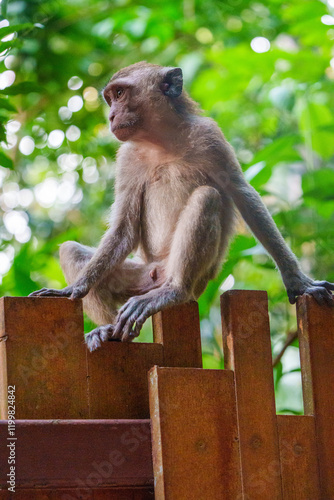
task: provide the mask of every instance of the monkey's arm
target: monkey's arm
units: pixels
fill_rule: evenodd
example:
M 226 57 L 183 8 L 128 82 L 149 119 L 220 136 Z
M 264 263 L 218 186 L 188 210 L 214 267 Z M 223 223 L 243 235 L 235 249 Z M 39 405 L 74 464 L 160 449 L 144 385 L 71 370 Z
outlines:
M 72 299 L 85 297 L 88 293 L 92 286 L 102 279 L 106 273 L 123 261 L 138 244 L 139 239 L 140 217 L 140 209 L 142 194 L 141 186 L 132 187 L 130 192 L 129 188 L 123 190 L 116 195 L 116 200 L 112 207 L 111 225 L 104 235 L 91 260 L 86 264 L 76 282 L 68 286 L 61 290 L 49 289 L 42 289 L 34 292 L 29 296 L 48 296 L 69 297 Z
M 328 303 L 333 304 L 333 297 L 330 290 L 334 290 L 334 285 L 325 281 L 314 281 L 303 273 L 295 256 L 288 247 L 259 195 L 253 187 L 249 185 L 240 172 L 235 177 L 231 184 L 231 193 L 234 202 L 244 219 L 256 237 L 273 258 L 281 272 L 282 278 L 286 288 L 290 303 L 295 303 L 297 296 L 305 293 L 313 295 L 319 303 Z

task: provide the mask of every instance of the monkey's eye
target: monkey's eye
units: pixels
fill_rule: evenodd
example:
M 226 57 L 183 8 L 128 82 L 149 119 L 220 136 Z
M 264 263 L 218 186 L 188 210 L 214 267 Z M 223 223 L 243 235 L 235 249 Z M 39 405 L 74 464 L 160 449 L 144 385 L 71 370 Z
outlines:
M 117 88 L 115 93 L 116 95 L 116 99 L 119 99 L 124 93 L 124 89 L 121 88 Z

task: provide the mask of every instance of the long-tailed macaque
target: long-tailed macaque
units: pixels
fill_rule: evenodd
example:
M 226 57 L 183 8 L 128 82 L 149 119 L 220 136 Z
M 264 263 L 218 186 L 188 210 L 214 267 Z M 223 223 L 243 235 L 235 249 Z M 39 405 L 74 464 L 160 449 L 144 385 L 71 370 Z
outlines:
M 92 351 L 101 345 L 101 341 L 112 340 L 130 341 L 138 335 L 145 320 L 154 313 L 171 305 L 196 299 L 200 296 L 219 269 L 233 229 L 236 207 L 254 234 L 273 258 L 281 273 L 290 302 L 294 303 L 297 296 L 306 293 L 314 296 L 320 304 L 332 304 L 334 285 L 325 281 L 314 281 L 302 273 L 296 258 L 286 244 L 257 192 L 247 183 L 232 148 L 214 121 L 201 115 L 199 108 L 183 89 L 182 72 L 180 68 L 165 67 L 141 62 L 118 71 L 111 79 L 103 91 L 103 96 L 110 109 L 109 116 L 111 131 L 123 143 L 118 151 L 114 204 L 109 228 L 96 249 L 70 241 L 60 247 L 60 262 L 69 285 L 62 290 L 44 289 L 34 292 L 31 296 L 45 296 L 83 298 L 84 308 L 90 318 L 99 326 L 86 336 L 87 347 Z M 133 251 L 136 257 L 128 258 Z

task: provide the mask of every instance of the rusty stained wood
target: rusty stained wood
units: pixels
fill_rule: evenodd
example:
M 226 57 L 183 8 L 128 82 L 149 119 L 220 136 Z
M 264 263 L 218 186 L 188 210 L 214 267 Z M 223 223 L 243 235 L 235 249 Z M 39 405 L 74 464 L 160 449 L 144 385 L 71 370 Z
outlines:
M 233 290 L 225 293 L 221 296 L 221 306 L 225 367 L 234 370 L 236 393 L 243 485 L 245 497 L 254 500 L 267 498 L 271 500 L 277 500 L 282 499 L 282 490 L 279 445 L 274 390 L 270 334 L 267 297 L 266 291 L 245 291 Z
M 197 302 L 193 302 L 172 307 L 153 315 L 154 344 L 107 342 L 102 348 L 88 355 L 90 414 L 91 418 L 149 418 L 149 405 L 148 396 L 147 373 L 154 365 L 167 366 L 202 367 L 202 361 L 199 315 Z
M 153 331 L 154 341 L 163 345 L 164 349 L 164 359 L 163 366 L 174 367 L 193 367 L 198 368 L 202 367 L 202 359 L 200 329 L 198 306 L 197 302 L 191 302 L 168 308 L 154 315 L 152 319 L 153 323 Z
M 149 412 L 147 373 L 152 366 L 169 364 L 184 366 L 201 366 L 201 349 L 198 308 L 196 303 L 185 304 L 159 313 L 154 317 L 156 344 L 106 342 L 95 352 L 89 353 L 84 343 L 82 307 L 81 301 L 57 298 L 4 297 L 0 303 L 0 394 L 0 417 L 7 418 L 7 385 L 15 385 L 18 404 L 16 418 L 148 418 Z
M 16 488 L 32 488 L 59 489 L 74 488 L 88 494 L 96 488 L 117 487 L 153 487 L 153 476 L 151 452 L 150 425 L 149 420 L 22 420 L 17 420 L 16 425 Z M 7 440 L 8 434 L 7 421 L 0 421 L 0 488 L 7 488 L 8 456 Z
M 283 492 L 283 498 L 286 500 L 321 500 L 317 455 L 314 416 L 277 415 L 279 435 L 280 453 L 282 474 Z
M 105 490 L 93 490 L 89 493 L 82 496 L 79 489 L 53 490 L 27 490 L 29 489 L 17 490 L 14 494 L 7 491 L 0 491 L 0 500 L 154 500 L 154 490 L 151 488 L 140 488 L 122 489 L 117 488 L 109 489 Z
M 229 371 L 215 370 L 205 370 L 193 368 L 164 368 L 154 367 L 149 373 L 150 407 L 152 431 L 152 447 L 156 500 L 234 500 L 241 499 L 240 463 L 233 373 Z
M 325 305 L 321 306 L 310 296 L 305 295 L 297 299 L 297 316 L 303 388 L 303 393 L 305 413 L 315 416 L 316 439 L 317 443 L 322 498 L 328 500 L 334 499 L 334 399 L 333 395 L 334 387 L 334 308 Z
M 149 418 L 149 403 L 147 373 L 153 365 L 163 365 L 163 346 L 158 344 L 134 343 L 108 342 L 100 349 L 88 354 L 88 381 L 90 405 L 90 418 Z
M 88 418 L 86 347 L 83 342 L 83 318 L 81 301 L 72 301 L 61 298 L 4 297 L 0 301 L 0 336 L 3 340 L 0 344 L 0 381 L 1 387 L 0 418 L 7 418 L 7 386 L 15 384 L 16 402 L 16 418 Z

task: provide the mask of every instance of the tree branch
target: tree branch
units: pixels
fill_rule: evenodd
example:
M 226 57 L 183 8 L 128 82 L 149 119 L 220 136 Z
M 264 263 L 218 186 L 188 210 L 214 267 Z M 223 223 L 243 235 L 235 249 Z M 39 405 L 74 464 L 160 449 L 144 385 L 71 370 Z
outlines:
M 280 361 L 286 350 L 298 336 L 298 332 L 297 331 L 293 331 L 288 333 L 287 338 L 281 350 L 275 358 L 274 357 L 273 363 L 273 367 L 277 366 L 277 365 Z

